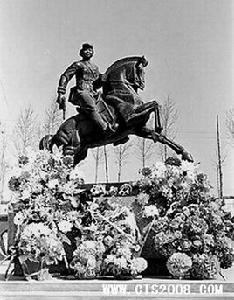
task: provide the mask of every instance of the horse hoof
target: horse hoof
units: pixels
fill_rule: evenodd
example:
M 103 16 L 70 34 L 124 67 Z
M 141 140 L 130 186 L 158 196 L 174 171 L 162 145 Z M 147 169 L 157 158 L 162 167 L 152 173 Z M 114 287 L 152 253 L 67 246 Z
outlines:
M 193 161 L 194 163 L 194 160 L 191 154 L 187 152 L 183 152 L 182 157 L 182 159 L 192 163 Z

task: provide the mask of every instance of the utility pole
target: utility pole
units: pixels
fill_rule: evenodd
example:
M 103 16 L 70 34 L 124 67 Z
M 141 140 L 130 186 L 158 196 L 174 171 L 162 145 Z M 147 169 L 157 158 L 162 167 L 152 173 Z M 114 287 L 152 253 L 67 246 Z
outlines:
M 220 139 L 219 134 L 219 123 L 218 114 L 217 116 L 217 147 L 218 163 L 218 172 L 219 184 L 218 188 L 219 196 L 222 200 L 223 198 L 223 175 L 222 170 L 221 153 Z
M 104 152 L 105 166 L 106 179 L 106 183 L 110 182 L 109 181 L 108 178 L 108 159 L 106 145 L 104 145 Z

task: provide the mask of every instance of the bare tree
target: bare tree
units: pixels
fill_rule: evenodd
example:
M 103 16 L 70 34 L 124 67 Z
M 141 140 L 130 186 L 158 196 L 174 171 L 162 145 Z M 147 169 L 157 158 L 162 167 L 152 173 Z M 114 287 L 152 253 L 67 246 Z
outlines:
M 131 142 L 127 142 L 127 143 L 119 145 L 114 148 L 114 152 L 115 156 L 116 157 L 115 162 L 118 168 L 118 174 L 117 179 L 119 183 L 121 181 L 122 171 L 123 166 L 126 162 L 128 157 L 130 148 L 132 147 L 132 143 Z
M 219 128 L 219 120 L 217 115 L 217 157 L 218 155 L 217 160 L 218 160 L 217 165 L 217 170 L 218 176 L 217 174 L 218 179 L 217 183 L 219 184 L 217 186 L 218 190 L 218 194 L 221 199 L 223 199 L 223 177 L 222 164 L 223 162 L 221 158 L 221 147 L 220 143 Z
M 5 130 L 2 124 L 0 122 L 0 203 L 1 203 L 3 199 L 3 195 L 5 180 L 8 164 L 6 159 L 7 143 L 7 139 Z
M 37 125 L 37 118 L 31 106 L 28 106 L 28 107 L 21 111 L 16 124 L 14 133 L 13 140 L 18 155 L 25 155 L 27 147 L 31 147 L 35 149 L 37 147 L 38 143 L 36 131 Z
M 225 121 L 227 132 L 228 139 L 230 140 L 233 145 L 234 143 L 234 107 L 232 108 L 226 112 L 226 117 Z
M 146 161 L 150 159 L 152 156 L 154 148 L 154 143 L 151 141 L 144 138 L 137 137 L 136 150 L 136 157 L 141 161 L 141 165 L 143 169 L 146 165 Z
M 103 152 L 101 147 L 98 147 L 96 148 L 91 151 L 94 159 L 95 161 L 95 176 L 94 180 L 95 184 L 97 183 L 98 179 L 98 173 L 100 165 L 101 164 L 103 163 Z
M 161 106 L 160 112 L 161 116 L 161 124 L 163 128 L 162 133 L 162 134 L 171 139 L 174 139 L 176 135 L 176 122 L 178 118 L 178 112 L 175 105 L 175 102 L 168 96 Z M 162 161 L 165 161 L 168 157 L 168 150 L 167 145 L 163 145 L 161 144 L 159 145 L 160 149 L 160 153 Z
M 45 113 L 44 130 L 45 134 L 52 135 L 50 134 L 55 134 L 63 120 L 62 121 L 62 116 L 57 104 L 55 100 L 53 98 L 50 105 L 46 110 Z

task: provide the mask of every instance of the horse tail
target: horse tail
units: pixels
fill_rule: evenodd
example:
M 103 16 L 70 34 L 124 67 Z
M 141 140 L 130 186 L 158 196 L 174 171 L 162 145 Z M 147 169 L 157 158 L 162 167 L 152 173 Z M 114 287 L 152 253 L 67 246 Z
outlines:
M 52 140 L 53 136 L 51 135 L 46 135 L 40 140 L 39 145 L 39 150 L 46 150 L 51 151 L 52 149 Z

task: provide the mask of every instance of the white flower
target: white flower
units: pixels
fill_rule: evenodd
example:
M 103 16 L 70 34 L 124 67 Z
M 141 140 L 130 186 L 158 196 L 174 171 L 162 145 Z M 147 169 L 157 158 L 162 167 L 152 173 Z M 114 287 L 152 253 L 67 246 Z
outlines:
M 157 210 L 156 206 L 152 205 L 148 205 L 150 206 L 145 206 L 144 211 L 144 215 L 147 217 L 152 217 L 157 216 L 159 215 L 158 208 Z
M 148 204 L 149 196 L 149 195 L 143 192 L 140 192 L 137 196 L 137 202 L 141 205 L 143 206 L 144 205 Z
M 172 165 L 167 165 L 167 169 L 171 177 L 172 175 L 173 179 L 173 180 L 180 177 L 181 173 L 181 169 L 179 167 Z
M 78 207 L 80 203 L 79 199 L 75 198 L 76 197 L 72 197 L 70 198 L 71 204 L 74 208 L 77 208 Z
M 53 179 L 49 180 L 49 182 L 47 184 L 47 186 L 51 189 L 56 188 L 54 187 L 59 186 L 59 180 L 57 179 Z
M 41 235 L 50 236 L 52 232 L 51 229 L 46 226 L 42 223 L 38 223 L 36 227 L 38 231 L 38 234 Z
M 115 260 L 115 256 L 113 255 L 107 255 L 107 256 L 105 260 L 107 264 L 109 263 L 113 263 Z
M 144 271 L 148 266 L 148 265 L 147 261 L 143 258 L 141 257 L 137 257 L 139 258 L 134 258 L 131 263 L 131 268 L 135 271 L 137 272 L 135 273 L 140 273 Z
M 87 261 L 87 268 L 94 269 L 96 266 L 96 262 L 95 257 L 91 256 L 90 256 Z
M 71 180 L 82 179 L 84 178 L 84 174 L 79 168 L 77 164 L 74 169 L 70 172 L 70 178 Z
M 37 151 L 36 153 L 32 148 L 33 147 L 28 146 L 26 149 L 26 156 L 27 156 L 29 160 L 29 164 L 33 163 L 35 160 L 37 155 Z
M 48 175 L 49 174 L 45 171 L 39 170 L 39 177 L 44 180 L 46 180 L 46 179 Z
M 53 149 L 53 154 L 52 152 L 51 157 L 57 161 L 60 161 L 62 159 L 63 155 L 62 149 L 60 149 L 56 147 Z
M 102 193 L 106 194 L 104 193 L 106 193 L 106 189 L 105 185 L 94 185 L 91 190 L 92 194 L 94 195 L 98 195 Z
M 22 168 L 21 168 L 17 166 L 15 167 L 13 167 L 10 173 L 10 177 L 14 177 L 13 176 L 15 177 L 19 177 L 22 173 Z
M 32 235 L 33 235 L 37 238 L 38 238 L 42 235 L 49 236 L 52 234 L 52 231 L 46 226 L 42 223 L 32 223 L 28 225 L 24 228 L 24 229 L 21 236 L 24 239 L 31 239 Z
M 14 220 L 14 224 L 18 225 L 22 225 L 25 219 L 25 218 L 22 212 L 19 212 L 15 215 Z
M 123 269 L 127 269 L 127 262 L 126 258 L 122 257 L 118 258 L 115 258 L 114 260 L 114 264 L 118 266 L 119 268 Z
M 194 165 L 195 164 L 187 161 L 182 161 L 181 166 L 182 167 L 180 167 L 182 171 L 189 171 L 194 172 L 196 168 L 196 166 Z
M 94 211 L 98 209 L 99 207 L 99 205 L 97 203 L 93 202 L 90 204 L 90 210 Z
M 163 185 L 162 184 L 161 191 L 164 197 L 171 198 L 173 196 L 172 191 L 168 186 Z
M 18 202 L 19 202 L 20 199 L 19 199 L 18 195 L 17 195 L 13 193 L 11 194 L 10 203 L 14 204 Z
M 185 172 L 186 172 L 186 177 L 192 181 L 196 180 L 195 179 L 196 174 L 196 170 L 197 166 L 192 163 L 186 161 L 182 161 L 181 168 L 182 171 Z
M 84 247 L 87 248 L 95 249 L 96 245 L 96 242 L 94 241 L 84 241 L 83 244 Z
M 31 196 L 31 194 L 30 190 L 27 189 L 25 190 L 21 193 L 21 198 L 22 200 L 29 199 Z
M 163 178 L 165 177 L 165 173 L 167 169 L 164 163 L 157 162 L 153 167 L 152 170 L 152 177 L 155 178 L 153 177 L 159 178 Z
M 63 220 L 59 222 L 58 226 L 60 231 L 62 231 L 64 233 L 68 232 L 69 230 L 70 232 L 73 226 L 74 225 L 70 222 L 65 220 Z

